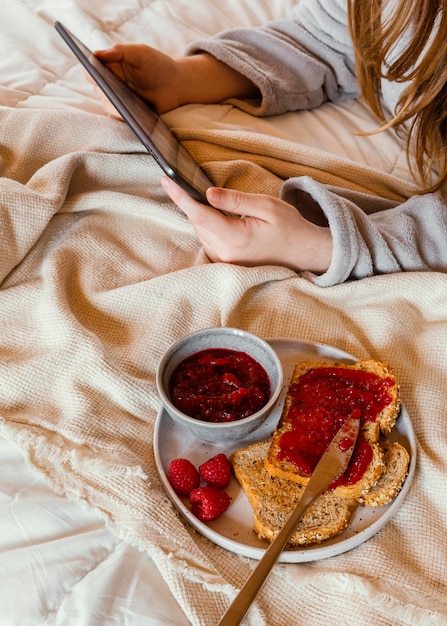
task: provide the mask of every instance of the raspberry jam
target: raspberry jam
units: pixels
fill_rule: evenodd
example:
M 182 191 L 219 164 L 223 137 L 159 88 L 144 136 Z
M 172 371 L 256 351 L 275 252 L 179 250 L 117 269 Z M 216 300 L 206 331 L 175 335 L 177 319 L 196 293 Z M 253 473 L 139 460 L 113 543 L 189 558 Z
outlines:
M 269 377 L 263 366 L 245 352 L 218 348 L 201 350 L 185 359 L 175 368 L 170 381 L 170 394 L 173 404 L 186 415 L 203 421 L 214 422 L 230 422 L 250 416 L 262 408 L 269 401 L 271 389 Z
M 335 366 L 311 369 L 301 376 L 289 389 L 291 404 L 287 418 L 292 428 L 280 437 L 278 460 L 286 460 L 294 464 L 303 475 L 310 476 L 318 461 L 338 430 L 350 414 L 360 409 L 360 426 L 369 421 L 375 421 L 377 416 L 392 400 L 388 390 L 395 384 L 392 378 L 385 379 L 373 373 L 343 368 Z M 347 471 L 332 484 L 331 488 L 343 484 L 355 484 L 362 476 L 372 457 L 372 450 L 360 431 L 355 450 Z

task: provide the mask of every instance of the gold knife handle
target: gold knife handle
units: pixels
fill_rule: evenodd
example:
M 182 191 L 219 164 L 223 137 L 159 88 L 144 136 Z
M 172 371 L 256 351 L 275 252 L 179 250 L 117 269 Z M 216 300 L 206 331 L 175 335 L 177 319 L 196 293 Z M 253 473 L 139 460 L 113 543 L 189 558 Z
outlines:
M 358 435 L 360 420 L 360 411 L 355 409 L 338 431 L 314 470 L 300 500 L 280 531 L 264 554 L 236 597 L 219 622 L 217 626 L 237 626 L 244 616 L 259 591 L 306 509 L 319 494 L 326 490 L 334 478 L 345 471 L 353 452 Z M 344 447 L 340 447 L 341 440 L 345 442 Z
M 314 493 L 312 488 L 306 495 L 307 487 L 300 501 L 278 534 L 268 548 L 246 581 L 233 602 L 227 610 L 219 622 L 217 626 L 235 626 L 239 624 L 259 591 L 264 583 L 270 571 L 274 565 L 285 546 L 290 536 L 307 508 L 320 492 Z

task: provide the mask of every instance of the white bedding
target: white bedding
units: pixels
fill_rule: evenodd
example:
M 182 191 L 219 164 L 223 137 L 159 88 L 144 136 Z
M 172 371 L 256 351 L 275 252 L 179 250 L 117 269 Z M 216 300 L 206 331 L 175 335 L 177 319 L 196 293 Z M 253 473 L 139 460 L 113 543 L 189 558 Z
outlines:
M 29 626 L 40 624 L 66 626 L 128 624 L 161 625 L 214 624 L 215 610 L 193 610 L 173 578 L 156 566 L 148 552 L 129 545 L 115 523 L 105 524 L 111 515 L 98 504 L 81 506 L 81 489 L 70 489 L 32 456 L 34 449 L 18 432 L 19 418 L 4 420 L 0 450 L 0 625 Z M 124 0 L 57 0 L 3 0 L 0 9 L 0 107 L 26 111 L 83 112 L 103 117 L 103 113 L 79 65 L 54 30 L 53 21 L 60 20 L 94 50 L 118 41 L 144 41 L 179 56 L 189 42 L 229 27 L 257 25 L 286 15 L 294 0 Z M 372 282 L 371 296 L 366 286 L 333 288 L 332 297 L 281 270 L 263 278 L 276 294 L 274 285 L 287 284 L 283 322 L 252 299 L 251 313 L 221 310 L 196 314 L 190 326 L 168 326 L 167 337 L 210 324 L 240 325 L 256 332 L 293 336 L 294 324 L 299 337 L 336 344 L 338 348 L 391 360 L 400 374 L 410 411 L 423 444 L 424 476 L 433 475 L 428 489 L 443 488 L 446 450 L 444 413 L 439 407 L 432 410 L 441 433 L 436 446 L 428 441 L 421 423 L 423 412 L 421 398 L 433 398 L 433 407 L 443 397 L 446 353 L 443 311 L 445 279 L 440 274 L 426 279 L 411 275 L 386 283 Z M 287 575 L 297 588 L 306 588 L 302 572 L 312 577 L 307 596 L 322 603 L 316 612 L 304 604 L 305 624 L 447 624 L 442 553 L 434 560 L 436 568 L 423 583 L 428 554 L 411 550 L 401 558 L 414 575 L 405 590 L 394 595 L 369 574 L 368 565 L 379 553 L 384 560 L 390 555 L 378 539 L 357 552 L 357 562 L 345 557 L 325 565 L 324 572 L 311 567 L 289 569 Z M 368 111 L 358 102 L 340 106 L 326 105 L 317 111 L 256 120 L 228 105 L 183 107 L 164 116 L 167 122 L 178 129 L 239 130 L 292 141 L 351 160 L 404 181 L 410 181 L 400 141 L 389 133 L 364 138 L 352 133 L 370 129 L 374 123 Z M 436 394 L 424 387 L 422 396 L 414 396 L 411 382 L 424 349 L 423 333 L 436 358 L 431 380 L 440 385 Z M 423 510 L 413 492 L 406 514 L 392 523 L 392 536 L 404 550 L 414 538 L 410 524 L 423 517 Z M 3 284 L 1 297 L 12 299 L 24 280 L 33 257 L 31 248 L 20 269 Z M 359 602 L 360 617 L 333 618 L 330 608 L 346 594 L 353 607 Z M 441 538 L 447 505 L 442 501 L 430 532 L 422 538 L 429 543 Z M 301 301 L 300 316 L 307 314 L 303 303 L 324 320 L 317 326 L 288 314 L 295 297 Z M 33 335 L 18 313 L 16 328 L 3 326 L 5 334 L 29 334 L 29 353 L 35 356 Z M 286 599 L 281 597 L 283 611 L 277 619 L 265 618 L 265 624 L 286 624 L 291 610 Z M 3 350 L 4 359 L 27 360 L 27 355 Z M 238 278 L 230 290 L 234 303 L 239 298 Z M 418 601 L 413 582 L 420 577 L 422 590 Z M 423 285 L 429 290 L 420 306 L 418 291 Z M 222 557 L 228 572 L 233 568 L 232 556 Z M 67 127 L 67 144 L 79 129 Z M 328 601 L 317 587 L 328 583 Z M 11 408 L 6 401 L 0 408 L 1 417 Z M 263 285 L 261 278 L 253 279 L 253 289 Z M 400 322 L 400 311 L 406 312 L 407 324 Z M 434 495 L 428 492 L 424 496 L 434 506 Z M 243 567 L 238 580 L 239 586 L 248 569 Z M 351 313 L 343 308 L 347 300 L 353 305 Z M 368 314 L 379 316 L 377 327 Z M 325 579 L 338 569 L 338 578 Z M 263 624 L 259 613 L 252 623 Z M 219 310 L 220 294 L 213 293 Z M 202 546 L 203 552 L 212 559 L 210 550 Z M 7 378 L 0 378 L 0 388 L 6 384 Z M 424 494 L 424 487 L 419 484 L 418 495 Z
M 39 475 L 26 466 L 21 452 L 5 438 L 0 438 L 0 599 L 2 610 L 1 625 L 56 624 L 62 626 L 66 624 L 92 625 L 113 624 L 183 625 L 189 623 L 170 593 L 167 586 L 150 558 L 119 538 L 107 528 L 97 514 L 55 493 Z

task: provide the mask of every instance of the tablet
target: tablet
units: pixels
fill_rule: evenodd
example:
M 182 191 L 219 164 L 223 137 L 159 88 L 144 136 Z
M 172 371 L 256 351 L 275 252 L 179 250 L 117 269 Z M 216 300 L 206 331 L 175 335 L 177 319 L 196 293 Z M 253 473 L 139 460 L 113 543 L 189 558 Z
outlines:
M 107 67 L 74 35 L 57 20 L 54 27 L 77 58 L 138 138 L 166 174 L 197 200 L 207 204 L 205 193 L 213 184 L 157 113 L 150 106 L 147 102 L 131 89 L 112 71 Z

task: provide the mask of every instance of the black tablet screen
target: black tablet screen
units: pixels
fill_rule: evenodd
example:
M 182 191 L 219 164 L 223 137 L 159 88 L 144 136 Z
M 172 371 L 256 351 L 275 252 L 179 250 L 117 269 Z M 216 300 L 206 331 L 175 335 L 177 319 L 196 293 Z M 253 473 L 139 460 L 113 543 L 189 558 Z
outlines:
M 213 184 L 157 113 L 151 108 L 149 104 L 133 91 L 117 76 L 98 59 L 86 46 L 63 26 L 60 22 L 55 22 L 55 28 L 122 117 L 132 129 L 144 146 L 159 164 L 163 171 L 195 198 L 202 202 L 206 202 L 205 195 L 206 189 Z

